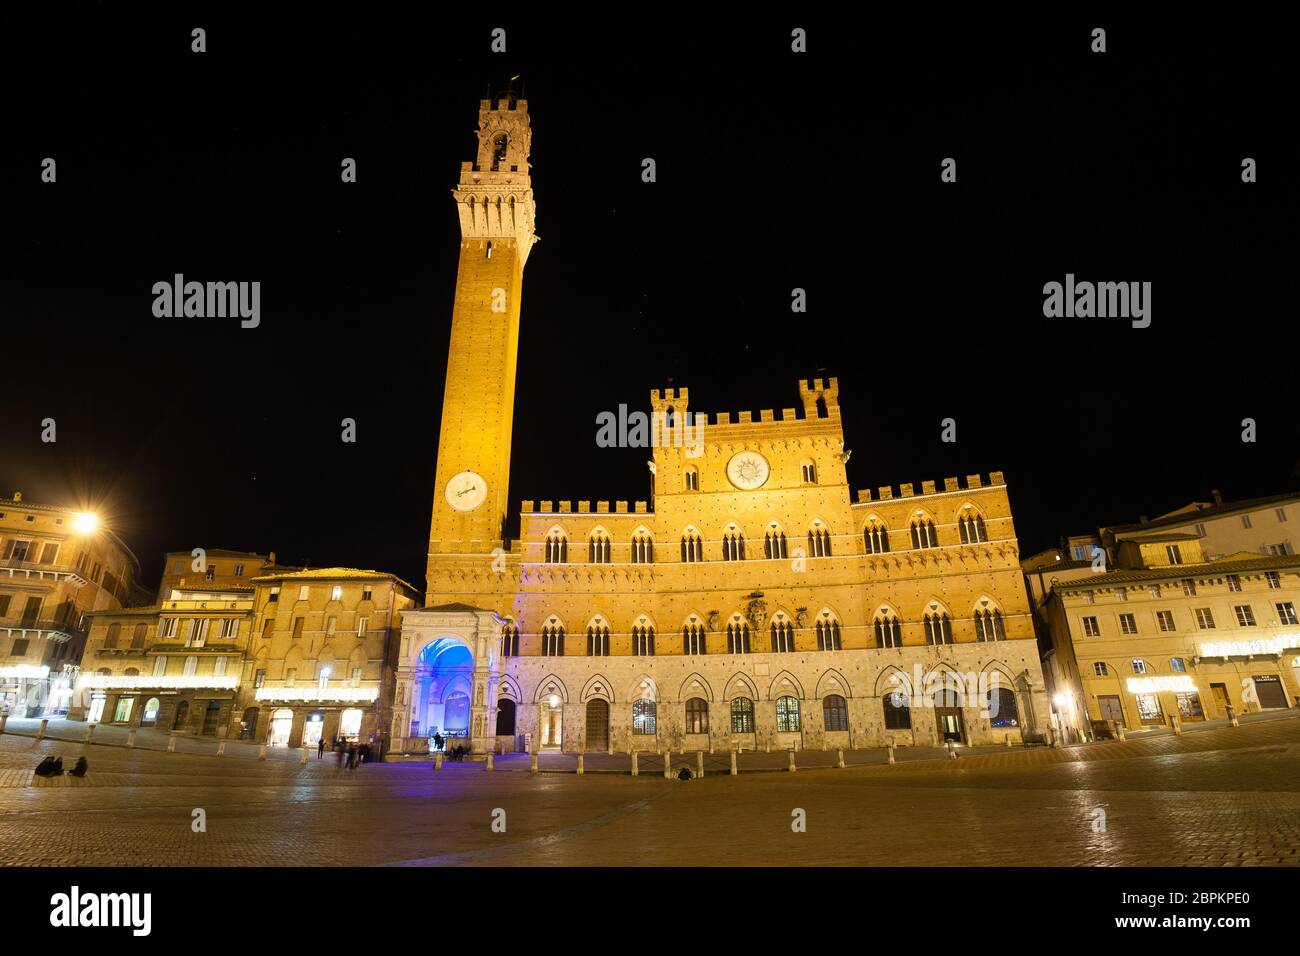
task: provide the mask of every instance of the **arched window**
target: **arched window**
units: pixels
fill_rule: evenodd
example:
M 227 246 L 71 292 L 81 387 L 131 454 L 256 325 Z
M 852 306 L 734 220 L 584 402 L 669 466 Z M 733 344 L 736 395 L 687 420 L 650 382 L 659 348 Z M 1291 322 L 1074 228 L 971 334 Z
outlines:
M 732 561 L 744 560 L 745 556 L 744 540 L 743 535 L 734 524 L 729 526 L 722 537 L 723 560 Z
M 976 610 L 974 620 L 977 640 L 982 642 L 1006 640 L 1006 636 L 1002 617 L 1000 611 L 984 609 Z
M 875 631 L 877 647 L 882 648 L 896 648 L 901 647 L 901 623 L 894 612 L 883 607 L 875 618 Z
M 519 630 L 513 621 L 507 621 L 502 625 L 501 638 L 501 657 L 514 657 L 519 655 Z
M 567 538 L 562 531 L 556 529 L 548 533 L 545 544 L 545 563 L 567 563 Z
M 816 464 L 810 461 L 806 461 L 801 464 L 802 483 L 807 484 L 817 484 Z
M 961 543 L 966 544 L 979 543 L 988 541 L 984 519 L 979 514 L 965 513 L 959 516 L 958 523 Z
M 556 619 L 552 617 L 542 629 L 542 655 L 547 656 L 564 656 L 565 629 Z
M 114 623 L 109 626 L 103 645 L 105 649 L 114 649 L 117 647 L 120 631 L 120 624 Z
M 1008 687 L 995 687 L 988 690 L 988 709 L 991 727 L 1018 727 L 1018 711 L 1015 693 Z
M 837 651 L 842 649 L 840 623 L 825 610 L 816 622 L 816 628 L 818 647 L 818 651 Z
M 500 698 L 498 702 L 498 708 L 496 726 L 496 736 L 513 736 L 515 732 L 516 708 L 516 703 L 508 698 Z
M 790 653 L 794 651 L 794 630 L 790 621 L 782 612 L 773 617 L 770 627 L 771 653 Z
M 925 517 L 918 517 L 913 520 L 910 527 L 911 531 L 912 549 L 938 548 L 937 533 L 933 521 Z
M 764 551 L 766 559 L 784 559 L 788 557 L 786 535 L 774 522 L 765 533 L 765 544 Z
M 676 423 L 674 406 L 670 405 L 666 407 L 664 415 L 664 423 L 666 428 L 670 429 L 674 428 Z
M 602 529 L 596 529 L 589 537 L 589 563 L 610 563 L 610 540 L 608 534 Z
M 887 527 L 873 519 L 864 529 L 865 553 L 870 554 L 889 553 L 889 539 Z
M 704 628 L 699 622 L 692 620 L 683 626 L 683 653 L 687 655 L 703 655 L 707 653 L 707 645 Z
M 732 733 L 754 733 L 754 703 L 749 698 L 739 697 L 731 701 L 731 715 Z
M 801 731 L 799 704 L 799 700 L 791 696 L 781 696 L 776 703 L 776 729 L 778 733 L 796 733 Z
M 491 171 L 500 171 L 501 163 L 506 159 L 508 147 L 508 135 L 504 132 L 499 132 L 494 139 L 491 166 Z
M 1178 657 L 1174 657 L 1170 659 L 1170 667 L 1172 672 L 1181 673 L 1186 672 L 1186 664 L 1185 659 Z
M 845 698 L 839 695 L 829 695 L 823 699 L 823 707 L 824 727 L 825 731 L 848 731 L 848 724 L 847 706 Z
M 708 734 L 708 703 L 704 699 L 696 697 L 689 699 L 686 703 L 686 734 Z
M 655 628 L 643 617 L 632 627 L 632 655 L 637 656 L 655 656 Z
M 954 643 L 951 620 L 946 612 L 934 611 L 924 614 L 924 622 L 927 644 L 934 645 L 949 645 Z
M 653 540 L 649 532 L 644 528 L 638 528 L 632 537 L 631 550 L 633 563 L 653 563 Z
M 686 491 L 699 491 L 699 475 L 698 470 L 693 467 L 688 467 L 684 472 L 684 486 Z
M 884 695 L 883 704 L 884 727 L 888 730 L 906 730 L 911 728 L 910 708 L 906 693 L 901 690 L 896 690 Z
M 681 561 L 687 563 L 698 562 L 702 561 L 702 540 L 698 532 L 693 528 L 689 528 L 683 534 L 681 540 Z
M 147 629 L 147 625 L 140 623 L 135 625 L 132 638 L 131 645 L 132 649 L 139 649 L 144 647 Z
M 633 702 L 633 733 L 640 735 L 654 735 L 656 731 L 656 704 L 654 700 L 640 699 Z
M 609 628 L 603 620 L 598 618 L 587 627 L 587 656 L 609 656 Z
M 808 543 L 809 555 L 813 557 L 831 556 L 831 536 L 828 530 L 819 521 L 815 521 L 808 533 Z
M 750 635 L 748 623 L 735 618 L 727 625 L 728 654 L 745 654 L 750 653 Z
M 1145 661 L 1141 659 L 1133 659 L 1131 662 L 1131 666 L 1132 672 L 1136 675 L 1145 675 L 1147 672 L 1147 666 Z

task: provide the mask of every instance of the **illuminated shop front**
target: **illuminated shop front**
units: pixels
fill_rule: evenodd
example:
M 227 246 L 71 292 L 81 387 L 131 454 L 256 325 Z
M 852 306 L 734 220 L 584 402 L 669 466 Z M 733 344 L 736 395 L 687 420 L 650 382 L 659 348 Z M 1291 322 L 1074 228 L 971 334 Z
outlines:
M 76 682 L 76 696 L 81 698 L 81 706 L 73 708 L 73 719 L 80 719 L 84 709 L 84 720 L 91 723 L 106 722 L 131 727 L 148 727 L 181 733 L 216 737 L 229 722 L 238 686 L 238 676 L 221 674 L 142 674 L 132 666 L 119 676 L 109 673 L 83 674 Z
M 266 743 L 271 747 L 317 747 L 322 740 L 330 748 L 336 738 L 363 743 L 376 743 L 378 686 L 334 687 L 325 682 L 304 687 L 262 686 L 255 693 L 256 705 L 244 708 L 240 722 L 248 738 Z

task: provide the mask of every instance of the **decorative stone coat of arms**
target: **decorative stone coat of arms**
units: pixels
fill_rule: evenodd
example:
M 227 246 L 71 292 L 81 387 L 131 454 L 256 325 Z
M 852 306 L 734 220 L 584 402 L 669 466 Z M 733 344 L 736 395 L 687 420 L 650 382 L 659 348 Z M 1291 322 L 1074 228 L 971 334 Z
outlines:
M 767 618 L 767 603 L 763 600 L 756 599 L 750 601 L 746 609 L 746 616 L 752 628 L 756 630 L 760 628 Z

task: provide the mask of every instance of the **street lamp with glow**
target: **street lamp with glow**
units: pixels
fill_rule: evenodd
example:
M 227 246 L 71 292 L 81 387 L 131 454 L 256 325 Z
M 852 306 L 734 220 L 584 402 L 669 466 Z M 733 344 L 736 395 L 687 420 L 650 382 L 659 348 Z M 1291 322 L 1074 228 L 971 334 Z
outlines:
M 84 535 L 89 535 L 94 533 L 99 527 L 99 518 L 95 514 L 88 512 L 77 513 L 73 520 L 73 528 L 76 533 Z

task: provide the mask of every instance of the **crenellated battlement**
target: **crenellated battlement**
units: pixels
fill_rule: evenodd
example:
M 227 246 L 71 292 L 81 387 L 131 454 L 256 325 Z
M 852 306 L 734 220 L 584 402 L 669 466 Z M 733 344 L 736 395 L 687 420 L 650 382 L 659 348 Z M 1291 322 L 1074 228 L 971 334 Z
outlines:
M 624 500 L 614 502 L 614 509 L 611 513 L 609 501 L 596 501 L 594 513 L 591 507 L 592 502 L 587 500 L 578 500 L 576 513 L 581 514 L 649 514 L 647 501 L 633 501 L 633 510 L 629 512 L 628 502 Z M 558 509 L 554 507 L 555 500 L 535 500 L 527 499 L 521 501 L 521 514 L 566 514 L 575 513 L 571 501 L 560 501 Z
M 967 492 L 983 488 L 1005 487 L 1004 474 L 998 470 L 989 473 L 987 482 L 978 474 L 966 475 L 964 485 L 955 477 L 944 478 L 942 490 L 937 489 L 935 481 L 922 481 L 920 493 L 916 492 L 914 483 L 901 483 L 896 486 L 882 486 L 877 489 L 859 489 L 856 493 L 855 505 L 906 498 L 911 498 Z

